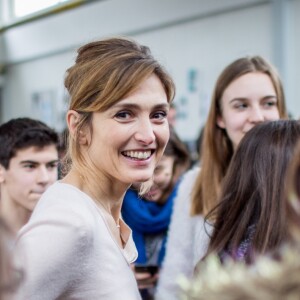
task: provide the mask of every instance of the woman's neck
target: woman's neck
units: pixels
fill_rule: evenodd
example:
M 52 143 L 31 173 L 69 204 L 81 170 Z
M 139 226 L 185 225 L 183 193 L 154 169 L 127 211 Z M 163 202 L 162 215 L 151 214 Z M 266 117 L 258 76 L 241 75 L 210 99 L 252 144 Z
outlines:
M 124 196 L 126 191 L 129 187 L 129 185 L 119 182 L 119 183 L 103 176 L 91 176 L 89 177 L 81 175 L 77 170 L 71 169 L 70 171 L 62 180 L 63 183 L 67 183 L 75 186 L 83 192 L 90 196 L 95 202 L 103 207 L 115 220 L 118 225 L 119 220 L 121 208 Z

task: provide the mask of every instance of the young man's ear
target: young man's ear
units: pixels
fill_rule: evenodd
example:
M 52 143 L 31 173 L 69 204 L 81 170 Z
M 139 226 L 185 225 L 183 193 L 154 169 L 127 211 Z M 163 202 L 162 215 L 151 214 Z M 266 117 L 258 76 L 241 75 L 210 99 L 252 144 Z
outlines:
M 5 176 L 6 170 L 4 166 L 0 164 L 0 184 L 4 182 L 5 180 Z
M 69 110 L 66 117 L 69 130 L 69 132 L 74 139 L 78 139 L 79 144 L 83 145 L 87 145 L 89 141 L 88 137 L 88 133 L 87 130 L 80 130 L 78 134 L 77 133 L 77 128 L 80 120 L 80 116 L 79 113 L 73 110 Z

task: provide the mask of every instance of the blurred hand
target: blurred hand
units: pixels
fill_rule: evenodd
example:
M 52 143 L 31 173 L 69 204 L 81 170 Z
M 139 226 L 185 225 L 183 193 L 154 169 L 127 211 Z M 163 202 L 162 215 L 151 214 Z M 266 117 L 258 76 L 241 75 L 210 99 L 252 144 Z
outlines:
M 136 280 L 137 280 L 138 288 L 141 289 L 151 288 L 155 286 L 159 277 L 159 273 L 157 273 L 152 276 L 151 273 L 147 272 L 136 272 L 134 266 L 135 265 L 132 265 L 132 269 L 134 273 Z

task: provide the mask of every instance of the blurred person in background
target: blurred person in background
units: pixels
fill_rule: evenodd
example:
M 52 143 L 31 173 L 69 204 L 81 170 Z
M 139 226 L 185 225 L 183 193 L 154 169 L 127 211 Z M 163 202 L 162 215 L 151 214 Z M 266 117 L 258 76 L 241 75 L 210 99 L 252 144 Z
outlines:
M 175 128 L 176 122 L 176 117 L 177 113 L 176 106 L 174 102 L 172 102 L 170 106 L 170 109 L 168 113 L 168 118 L 167 116 L 169 124 L 169 125 L 173 127 L 174 128 Z
M 135 272 L 140 288 L 141 294 L 143 299 L 153 299 L 153 287 L 157 280 L 159 271 L 165 255 L 165 249 L 167 234 L 172 212 L 174 199 L 177 193 L 178 184 L 182 174 L 190 167 L 190 160 L 189 153 L 185 145 L 180 139 L 171 126 L 170 128 L 170 138 L 168 142 L 163 156 L 154 170 L 153 183 L 149 191 L 143 195 L 139 195 L 139 184 L 133 184 L 132 188 L 127 191 L 124 200 L 122 208 L 122 216 L 133 232 L 133 238 L 138 250 L 138 257 L 135 263 Z
M 58 136 L 56 132 L 40 121 L 28 118 L 17 118 L 0 125 L 0 215 L 8 224 L 14 232 L 17 232 L 22 226 L 28 222 L 32 212 L 40 198 L 47 188 L 57 180 L 58 150 Z
M 0 216 L 0 300 L 8 300 L 23 299 L 17 297 L 17 293 L 18 293 L 20 289 L 20 285 L 24 277 L 24 273 L 20 266 L 18 266 L 18 253 L 14 247 L 14 234 L 13 232 L 2 218 Z
M 240 58 L 231 63 L 223 70 L 218 78 L 213 93 L 209 113 L 205 126 L 201 152 L 201 168 L 195 167 L 184 176 L 180 184 L 175 202 L 170 226 L 165 259 L 160 274 L 156 296 L 156 300 L 179 299 L 178 285 L 176 280 L 181 274 L 191 278 L 197 263 L 206 253 L 210 237 L 211 227 L 205 223 L 204 219 L 207 213 L 218 204 L 220 187 L 234 152 L 245 133 L 258 124 L 287 117 L 284 94 L 281 81 L 275 68 L 263 58 L 258 56 Z

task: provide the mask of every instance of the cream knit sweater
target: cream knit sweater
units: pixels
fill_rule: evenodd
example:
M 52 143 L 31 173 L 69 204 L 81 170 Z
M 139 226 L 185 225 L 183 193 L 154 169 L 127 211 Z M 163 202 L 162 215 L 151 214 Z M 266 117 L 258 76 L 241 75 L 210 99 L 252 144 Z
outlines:
M 37 300 L 71 299 L 96 300 L 106 299 L 111 300 L 133 300 L 140 299 L 136 281 L 130 266 L 137 256 L 137 252 L 131 236 L 131 231 L 123 221 L 121 225 L 121 232 L 123 239 L 127 241 L 125 247 L 121 248 L 118 244 L 115 235 L 118 229 L 114 232 L 108 224 L 112 221 L 103 209 L 99 208 L 90 197 L 71 185 L 57 182 L 46 191 L 37 205 L 29 222 L 19 231 L 17 245 L 26 253 L 25 286 L 20 288 L 25 292 L 24 299 Z

